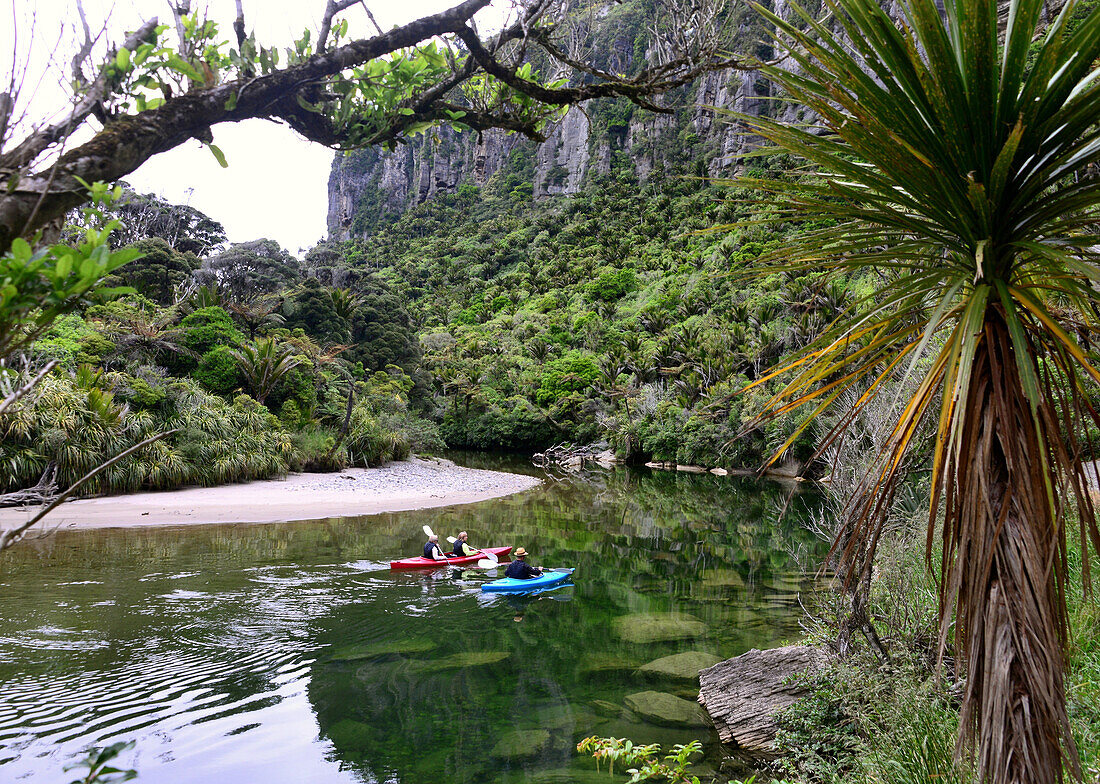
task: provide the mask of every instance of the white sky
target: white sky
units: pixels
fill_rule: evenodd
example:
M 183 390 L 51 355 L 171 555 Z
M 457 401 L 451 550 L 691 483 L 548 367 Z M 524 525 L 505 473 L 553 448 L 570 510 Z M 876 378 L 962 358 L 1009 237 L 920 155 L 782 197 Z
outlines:
M 327 183 L 333 152 L 325 147 L 307 142 L 284 126 L 260 119 L 226 124 L 214 127 L 214 142 L 226 156 L 230 167 L 222 169 L 207 149 L 194 140 L 150 160 L 126 179 L 137 191 L 157 193 L 170 202 L 189 204 L 224 224 L 230 241 L 239 242 L 264 237 L 276 240 L 294 255 L 323 237 L 326 231 Z M 31 70 L 43 71 L 45 64 L 35 60 L 37 53 L 53 51 L 65 69 L 75 50 L 72 44 L 78 19 L 74 4 L 66 0 L 9 0 L 10 6 L 0 14 L 0 52 L 12 52 L 11 29 L 21 30 L 23 41 L 29 40 L 27 19 L 33 12 L 35 29 Z M 266 46 L 290 44 L 308 26 L 316 33 L 326 0 L 243 0 L 247 28 Z M 108 39 L 116 44 L 142 20 L 157 16 L 162 23 L 172 23 L 167 0 L 84 0 L 93 36 L 108 18 Z M 368 5 L 383 29 L 456 5 L 461 0 L 375 0 Z M 42 117 L 65 105 L 55 71 L 34 89 L 27 82 L 31 116 Z M 208 8 L 224 39 L 234 41 L 231 24 L 235 16 L 234 0 L 193 0 L 192 8 Z M 340 17 L 349 19 L 349 36 L 367 37 L 374 31 L 361 7 L 353 6 Z M 502 10 L 486 9 L 478 17 L 484 27 L 501 18 L 508 4 L 495 0 Z M 6 24 L 3 17 L 15 15 L 16 25 Z

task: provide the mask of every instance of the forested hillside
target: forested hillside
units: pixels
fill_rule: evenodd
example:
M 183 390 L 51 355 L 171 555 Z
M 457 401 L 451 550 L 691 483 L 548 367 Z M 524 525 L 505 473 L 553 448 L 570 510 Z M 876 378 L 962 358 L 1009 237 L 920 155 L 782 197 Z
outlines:
M 737 394 L 786 354 L 808 342 L 859 294 L 858 285 L 823 285 L 815 273 L 756 274 L 753 259 L 783 242 L 785 233 L 752 225 L 769 207 L 758 195 L 684 173 L 641 184 L 626 160 L 573 197 L 532 201 L 534 150 L 521 144 L 483 189 L 464 183 L 455 194 L 439 194 L 370 236 L 325 248 L 352 268 L 373 272 L 403 299 L 420 337 L 423 365 L 432 380 L 430 413 L 451 446 L 532 450 L 557 441 L 609 441 L 623 458 L 752 467 L 790 435 L 793 423 L 782 419 L 759 428 L 749 427 L 768 385 L 746 394 Z M 763 157 L 752 162 L 756 173 L 786 176 L 789 160 Z M 814 450 L 812 433 L 800 439 L 796 455 L 804 459 Z
M 543 145 L 497 133 L 457 133 L 448 127 L 418 138 L 394 154 L 370 148 L 339 158 L 329 204 L 331 240 L 297 259 L 268 239 L 226 246 L 223 227 L 198 210 L 127 192 L 111 214 L 122 222 L 111 244 L 135 247 L 143 254 L 112 281 L 135 291 L 61 318 L 34 344 L 32 362 L 60 361 L 63 370 L 45 381 L 41 397 L 6 420 L 0 446 L 4 491 L 25 488 L 44 478 L 65 487 L 94 465 L 157 432 L 175 431 L 165 439 L 108 469 L 89 489 L 99 493 L 240 481 L 297 469 L 330 470 L 448 446 L 532 451 L 558 441 L 609 441 L 624 458 L 754 467 L 791 429 L 784 421 L 743 433 L 764 391 L 736 395 L 779 357 L 804 343 L 852 297 L 848 289 L 822 288 L 813 276 L 743 277 L 737 272 L 783 237 L 755 228 L 713 229 L 755 215 L 759 198 L 705 180 L 728 166 L 745 142 L 704 103 L 750 108 L 758 87 L 749 72 L 711 73 L 663 98 L 674 113 L 653 116 L 621 98 L 567 113 Z M 655 52 L 652 3 L 636 0 L 616 6 L 581 5 L 570 10 L 574 41 L 598 67 L 630 74 Z M 759 25 L 740 8 L 730 20 L 747 46 L 760 39 Z M 788 161 L 773 158 L 754 164 L 773 173 L 787 170 Z M 805 435 L 794 454 L 803 458 L 812 451 L 813 435 Z
M 722 173 L 798 177 L 787 157 L 751 157 L 755 140 L 723 113 L 723 107 L 797 120 L 801 107 L 768 100 L 771 89 L 748 70 L 711 73 L 661 98 L 671 114 L 648 114 L 621 97 L 569 111 L 541 146 L 522 138 L 439 129 L 391 153 L 372 148 L 337 157 L 330 180 L 330 239 L 298 260 L 267 239 L 227 246 L 222 227 L 199 211 L 130 192 L 114 210 L 122 225 L 112 244 L 136 246 L 145 256 L 124 268 L 115 282 L 137 291 L 59 320 L 34 347 L 35 361 L 60 360 L 65 371 L 47 380 L 40 402 L 12 416 L 0 441 L 4 489 L 24 488 L 55 469 L 62 485 L 109 456 L 164 428 L 177 432 L 105 473 L 93 490 L 127 490 L 240 480 L 300 469 L 332 469 L 444 446 L 534 451 L 556 442 L 608 442 L 623 459 L 755 468 L 791 435 L 797 423 L 788 418 L 754 422 L 775 383 L 744 389 L 871 290 L 870 281 L 823 277 L 814 269 L 761 274 L 754 261 L 807 224 L 769 224 L 770 197 L 715 178 Z M 652 47 L 651 6 L 642 0 L 572 9 L 576 42 L 601 67 L 631 72 Z M 759 19 L 735 8 L 729 20 L 744 51 L 766 56 Z M 802 432 L 789 454 L 798 462 L 813 454 L 819 433 Z

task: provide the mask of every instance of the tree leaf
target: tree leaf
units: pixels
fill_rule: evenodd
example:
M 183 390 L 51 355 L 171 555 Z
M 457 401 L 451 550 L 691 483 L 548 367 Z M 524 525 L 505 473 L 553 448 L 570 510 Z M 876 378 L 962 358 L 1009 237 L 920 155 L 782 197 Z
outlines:
M 218 146 L 211 143 L 207 145 L 213 155 L 222 168 L 227 168 L 228 164 L 225 156 Z

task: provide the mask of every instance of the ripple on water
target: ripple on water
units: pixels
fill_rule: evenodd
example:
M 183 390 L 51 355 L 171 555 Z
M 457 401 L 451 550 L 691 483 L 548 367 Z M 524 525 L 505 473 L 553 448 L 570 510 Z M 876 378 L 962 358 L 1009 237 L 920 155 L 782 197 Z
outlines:
M 361 572 L 390 571 L 390 566 L 388 561 L 380 561 L 360 560 L 344 564 L 344 567 L 351 570 Z
M 100 650 L 109 647 L 110 642 L 97 636 L 95 631 L 87 630 L 68 629 L 50 626 L 43 626 L 20 634 L 0 636 L 0 651 L 13 648 L 34 651 L 81 652 Z
M 595 715 L 583 707 L 594 700 L 621 706 L 624 695 L 637 689 L 629 674 L 582 675 L 577 661 L 592 650 L 622 655 L 624 644 L 610 634 L 610 618 L 633 612 L 683 611 L 697 614 L 714 634 L 706 643 L 722 656 L 771 642 L 797 628 L 797 608 L 768 606 L 768 599 L 796 591 L 774 580 L 764 546 L 775 549 L 780 524 L 766 521 L 756 545 L 749 521 L 735 530 L 727 524 L 731 508 L 770 509 L 775 505 L 701 496 L 685 506 L 680 489 L 665 493 L 661 477 L 638 484 L 634 474 L 612 499 L 576 487 L 484 506 L 313 525 L 68 533 L 64 551 L 17 556 L 0 592 L 0 781 L 67 782 L 61 768 L 88 745 L 135 739 L 138 747 L 120 762 L 150 784 L 233 781 L 237 784 L 347 784 L 384 781 L 500 784 L 533 778 L 548 761 L 498 763 L 485 756 L 505 732 L 541 722 L 552 735 L 549 751 L 565 765 L 575 747 L 574 729 L 597 731 Z M 576 588 L 527 597 L 481 594 L 479 583 L 500 572 L 392 572 L 384 559 L 416 550 L 424 521 L 438 530 L 475 529 L 483 539 L 523 540 L 548 561 L 584 567 Z M 767 588 L 722 584 L 718 603 L 704 603 L 698 553 L 706 553 L 704 567 L 727 569 L 748 581 L 749 565 Z M 540 714 L 509 728 L 517 699 L 570 707 L 552 727 Z M 679 523 L 685 509 L 708 508 L 718 508 L 705 534 Z M 613 558 L 657 547 L 668 559 L 633 558 L 626 568 L 606 566 Z M 639 534 L 624 512 L 650 521 L 655 535 Z M 654 658 L 691 646 L 670 643 L 652 654 Z M 752 609 L 741 623 L 729 603 Z M 640 728 L 623 720 L 620 735 L 636 734 Z M 785 630 L 771 631 L 784 618 L 795 618 Z
M 5 747 L 25 758 L 74 752 L 76 746 L 162 731 L 170 736 L 185 727 L 216 722 L 238 714 L 252 715 L 279 704 L 285 697 L 302 691 L 312 659 L 302 660 L 294 646 L 244 644 L 251 631 L 241 635 L 226 635 L 211 644 L 196 646 L 184 636 L 176 639 L 177 646 L 168 655 L 147 649 L 117 667 L 77 674 L 14 678 L 3 685 L 0 715 L 0 736 Z M 0 645 L 8 645 L 9 639 L 0 639 Z

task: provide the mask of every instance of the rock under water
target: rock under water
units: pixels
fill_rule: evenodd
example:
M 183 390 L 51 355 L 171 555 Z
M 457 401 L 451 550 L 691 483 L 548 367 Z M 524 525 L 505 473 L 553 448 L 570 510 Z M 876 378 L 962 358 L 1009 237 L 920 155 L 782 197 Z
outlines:
M 689 651 L 660 658 L 646 664 L 637 669 L 637 674 L 643 677 L 681 681 L 697 682 L 701 670 L 712 666 L 723 660 L 719 657 L 709 653 L 698 651 Z
M 705 635 L 706 627 L 699 619 L 691 615 L 682 613 L 638 613 L 615 618 L 611 624 L 616 635 L 627 642 L 639 644 L 697 638 Z
M 627 695 L 624 701 L 626 706 L 645 721 L 663 726 L 678 727 L 703 727 L 708 725 L 707 717 L 699 705 L 671 694 L 655 691 L 645 691 Z

